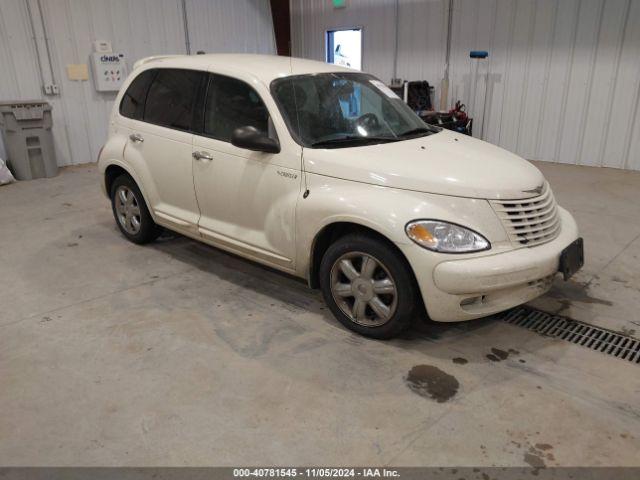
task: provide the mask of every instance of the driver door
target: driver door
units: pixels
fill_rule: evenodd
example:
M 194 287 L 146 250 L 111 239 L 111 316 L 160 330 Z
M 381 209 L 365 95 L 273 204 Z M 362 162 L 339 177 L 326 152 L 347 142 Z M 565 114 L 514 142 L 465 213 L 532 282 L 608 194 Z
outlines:
M 237 127 L 252 126 L 277 138 L 268 110 L 258 92 L 246 82 L 235 78 L 214 74 L 210 74 L 204 109 L 204 120 L 201 133 L 194 136 L 193 153 L 193 168 L 195 191 L 201 214 L 198 226 L 199 232 L 205 240 L 245 256 L 284 270 L 293 271 L 295 254 L 295 206 L 301 192 L 302 178 L 300 170 L 300 158 L 289 152 L 284 151 L 274 154 L 246 150 L 230 144 L 232 133 Z M 269 95 L 265 88 L 264 95 Z

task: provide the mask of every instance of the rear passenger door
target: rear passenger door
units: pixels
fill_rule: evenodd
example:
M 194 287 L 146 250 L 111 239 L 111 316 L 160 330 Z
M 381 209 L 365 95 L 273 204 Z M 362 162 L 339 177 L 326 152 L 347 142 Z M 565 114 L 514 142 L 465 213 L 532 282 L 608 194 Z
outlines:
M 193 121 L 197 98 L 207 74 L 196 70 L 180 69 L 154 69 L 143 72 L 131 85 L 122 100 L 121 114 L 130 113 L 127 126 L 129 130 L 124 156 L 126 162 L 132 165 L 140 179 L 150 206 L 159 222 L 177 230 L 197 231 L 199 212 L 193 184 L 193 165 L 192 161 Z M 138 89 L 134 88 L 139 78 L 140 82 Z
M 255 81 L 250 85 L 245 81 L 227 76 L 211 74 L 204 104 L 204 114 L 201 133 L 194 136 L 194 153 L 205 154 L 211 159 L 194 158 L 194 184 L 201 213 L 199 228 L 201 235 L 209 241 L 246 256 L 283 269 L 290 270 L 294 269 L 295 239 L 294 219 L 296 203 L 301 191 L 300 153 L 284 149 L 278 154 L 251 151 L 231 145 L 231 136 L 237 127 L 252 126 L 274 138 L 278 136 L 270 116 L 268 105 L 275 108 L 267 89 Z

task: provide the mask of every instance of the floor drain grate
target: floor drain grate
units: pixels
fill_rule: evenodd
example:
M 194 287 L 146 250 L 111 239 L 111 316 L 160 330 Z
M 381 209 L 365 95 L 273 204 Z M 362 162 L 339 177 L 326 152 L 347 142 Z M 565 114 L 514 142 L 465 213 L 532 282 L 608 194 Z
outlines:
M 556 337 L 590 349 L 634 363 L 640 363 L 640 341 L 631 337 L 564 317 L 547 313 L 527 307 L 518 307 L 499 315 L 500 319 L 508 323 L 526 328 L 546 336 Z

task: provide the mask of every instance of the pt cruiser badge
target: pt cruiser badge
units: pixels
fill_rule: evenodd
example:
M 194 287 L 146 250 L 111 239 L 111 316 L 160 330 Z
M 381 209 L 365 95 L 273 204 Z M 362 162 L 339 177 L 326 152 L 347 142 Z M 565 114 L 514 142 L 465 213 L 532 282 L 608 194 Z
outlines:
M 283 177 L 294 179 L 295 179 L 299 176 L 296 174 L 294 174 L 292 173 L 279 170 L 278 169 L 277 174 Z

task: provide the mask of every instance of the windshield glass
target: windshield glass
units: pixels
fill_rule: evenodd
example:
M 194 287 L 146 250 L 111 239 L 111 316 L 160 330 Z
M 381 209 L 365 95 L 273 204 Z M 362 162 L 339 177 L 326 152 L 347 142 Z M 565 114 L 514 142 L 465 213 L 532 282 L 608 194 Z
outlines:
M 294 139 L 303 146 L 314 148 L 338 148 L 396 141 L 428 135 L 440 131 L 437 127 L 430 126 L 423 122 L 406 104 L 381 82 L 371 75 L 359 73 L 345 73 L 341 72 L 293 76 L 274 80 L 271 85 L 271 90 Z

